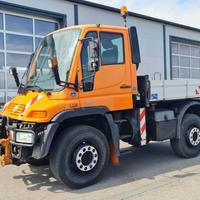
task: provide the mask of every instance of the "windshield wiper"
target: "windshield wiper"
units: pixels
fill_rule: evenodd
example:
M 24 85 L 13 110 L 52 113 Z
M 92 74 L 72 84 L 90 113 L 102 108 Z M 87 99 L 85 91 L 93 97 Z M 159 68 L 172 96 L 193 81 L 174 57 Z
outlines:
M 21 82 L 18 89 L 18 93 L 23 95 L 26 94 L 26 89 L 24 84 L 22 83 Z
M 42 89 L 40 86 L 36 85 L 29 85 L 31 86 L 26 86 L 25 89 L 30 89 L 35 90 L 39 92 L 46 92 L 46 90 Z

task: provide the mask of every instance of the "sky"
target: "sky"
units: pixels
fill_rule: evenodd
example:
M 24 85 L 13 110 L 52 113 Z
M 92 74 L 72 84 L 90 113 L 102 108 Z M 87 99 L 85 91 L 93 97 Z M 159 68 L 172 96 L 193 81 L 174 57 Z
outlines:
M 127 6 L 129 11 L 154 17 L 174 22 L 184 24 L 186 25 L 195 27 L 200 28 L 200 0 L 89 0 L 89 1 L 114 7 L 119 8 L 123 5 Z

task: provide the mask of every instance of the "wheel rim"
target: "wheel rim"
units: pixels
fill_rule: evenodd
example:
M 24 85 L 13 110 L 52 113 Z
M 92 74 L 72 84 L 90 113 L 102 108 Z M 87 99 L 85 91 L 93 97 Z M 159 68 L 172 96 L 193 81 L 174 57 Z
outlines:
M 200 143 L 200 129 L 196 127 L 192 127 L 194 128 L 190 128 L 188 136 L 188 140 L 189 144 L 195 147 L 199 145 Z
M 96 149 L 93 145 L 85 144 L 81 144 L 74 153 L 74 163 L 77 169 L 83 172 L 88 172 L 92 170 L 97 165 L 98 161 L 98 153 Z

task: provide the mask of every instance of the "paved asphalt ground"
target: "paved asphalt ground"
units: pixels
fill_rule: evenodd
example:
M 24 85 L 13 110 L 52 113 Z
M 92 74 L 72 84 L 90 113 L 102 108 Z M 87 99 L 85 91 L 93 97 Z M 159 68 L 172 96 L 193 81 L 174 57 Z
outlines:
M 32 167 L 28 165 L 23 165 L 19 167 L 13 166 L 9 166 L 4 168 L 0 168 L 0 200 L 62 200 L 81 199 L 100 200 L 104 199 L 113 200 L 128 200 L 132 199 L 141 200 L 160 200 L 164 199 L 169 200 L 200 200 L 200 156 L 193 159 L 182 159 L 175 156 L 172 151 L 168 142 L 163 143 L 154 143 L 142 148 L 134 149 L 131 147 L 127 148 L 121 157 L 121 165 L 117 167 L 110 166 L 99 182 L 92 186 L 79 190 L 71 190 L 57 181 L 53 178 L 48 167 Z

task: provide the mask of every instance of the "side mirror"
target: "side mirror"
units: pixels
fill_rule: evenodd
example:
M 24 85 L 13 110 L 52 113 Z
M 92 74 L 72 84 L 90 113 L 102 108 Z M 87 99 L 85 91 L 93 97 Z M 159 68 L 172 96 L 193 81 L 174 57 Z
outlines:
M 57 58 L 49 58 L 48 61 L 49 68 L 51 68 L 53 72 L 55 79 L 57 85 L 61 85 L 61 82 L 58 70 L 58 62 Z
M 134 65 L 135 63 L 138 70 L 139 66 L 139 65 L 141 61 L 140 52 L 139 43 L 138 38 L 137 31 L 136 27 L 132 26 L 134 27 L 130 27 L 129 31 L 130 37 L 131 48 L 132 54 L 132 62 Z
M 99 55 L 98 40 L 96 39 L 92 39 L 94 40 L 89 41 L 89 56 L 88 71 L 93 72 L 98 71 L 99 69 Z
M 14 66 L 13 68 L 9 68 L 9 74 L 13 76 L 15 80 L 17 86 L 18 88 L 20 84 L 18 75 L 17 70 Z

